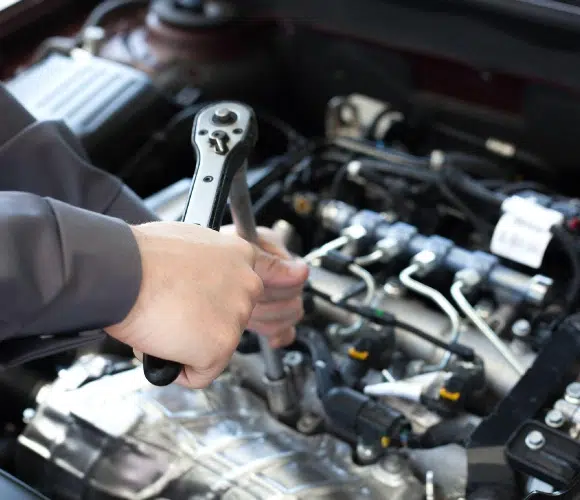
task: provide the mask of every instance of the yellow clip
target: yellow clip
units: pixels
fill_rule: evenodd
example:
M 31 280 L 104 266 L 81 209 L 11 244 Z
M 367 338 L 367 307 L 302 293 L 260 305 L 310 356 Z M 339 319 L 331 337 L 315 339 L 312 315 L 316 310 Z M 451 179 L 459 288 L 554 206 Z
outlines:
M 311 213 L 313 209 L 312 202 L 304 196 L 299 196 L 294 199 L 293 207 L 296 213 L 300 215 L 307 215 Z
M 439 393 L 442 398 L 452 401 L 458 401 L 460 397 L 460 393 L 458 392 L 450 392 L 445 389 L 444 387 L 440 389 L 440 393 Z
M 389 447 L 391 441 L 389 437 L 387 436 L 383 436 L 381 439 L 381 445 L 384 449 L 385 448 Z
M 348 351 L 348 354 L 351 358 L 362 361 L 366 360 L 369 356 L 369 352 L 367 351 L 359 351 L 354 348 L 355 347 L 350 347 Z

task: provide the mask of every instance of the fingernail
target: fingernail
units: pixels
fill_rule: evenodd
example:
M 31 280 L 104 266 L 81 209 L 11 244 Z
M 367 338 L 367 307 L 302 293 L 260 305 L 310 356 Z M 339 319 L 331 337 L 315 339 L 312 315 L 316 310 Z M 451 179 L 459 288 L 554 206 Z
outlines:
M 288 267 L 290 271 L 291 272 L 297 274 L 301 274 L 305 272 L 308 268 L 308 267 L 305 261 L 301 259 L 295 259 L 293 260 L 289 260 L 288 263 Z

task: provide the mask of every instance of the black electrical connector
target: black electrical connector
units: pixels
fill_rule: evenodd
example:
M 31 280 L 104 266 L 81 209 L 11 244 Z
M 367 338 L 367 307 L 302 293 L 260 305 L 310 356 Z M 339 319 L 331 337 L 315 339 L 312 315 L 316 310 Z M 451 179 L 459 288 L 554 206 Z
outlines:
M 327 416 L 335 426 L 346 433 L 354 435 L 364 444 L 384 448 L 405 443 L 411 431 L 411 426 L 403 414 L 385 404 L 375 401 L 370 397 L 345 385 L 342 377 L 334 362 L 331 352 L 323 336 L 315 330 L 310 328 L 299 328 L 297 335 L 297 341 L 305 346 L 310 353 L 317 384 L 317 393 Z
M 438 389 L 437 394 L 427 394 L 422 397 L 422 403 L 428 408 L 439 413 L 447 418 L 451 418 L 465 410 L 466 406 L 477 397 L 485 387 L 486 383 L 483 361 L 478 357 L 474 362 L 466 364 L 460 363 L 453 367 L 451 376 Z
M 320 259 L 322 267 L 327 270 L 336 274 L 340 274 L 344 275 L 349 273 L 349 266 L 354 263 L 354 258 L 343 253 L 335 250 L 330 250 L 324 255 Z
M 341 373 L 346 384 L 351 387 L 357 388 L 362 378 L 367 374 L 370 369 L 380 370 L 383 367 L 389 365 L 395 348 L 395 337 L 394 328 L 385 327 L 380 331 L 371 330 L 359 332 L 355 341 L 348 349 L 347 358 L 341 368 Z
M 372 446 L 377 444 L 382 448 L 386 448 L 392 445 L 397 446 L 406 442 L 407 437 L 412 430 L 409 423 L 403 414 L 387 405 L 376 401 L 356 390 L 346 387 L 334 387 L 321 399 L 327 415 L 333 423 L 347 432 L 354 433 L 362 443 Z

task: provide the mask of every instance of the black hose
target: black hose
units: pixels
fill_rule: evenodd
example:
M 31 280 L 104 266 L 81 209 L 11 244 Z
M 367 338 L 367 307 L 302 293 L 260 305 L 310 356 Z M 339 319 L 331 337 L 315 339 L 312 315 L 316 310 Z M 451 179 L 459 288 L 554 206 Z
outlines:
M 456 140 L 463 142 L 471 147 L 476 148 L 486 153 L 493 153 L 503 158 L 508 159 L 515 160 L 533 167 L 539 170 L 547 171 L 547 166 L 540 158 L 529 152 L 518 149 L 514 150 L 513 156 L 506 158 L 491 151 L 488 147 L 487 140 L 479 136 L 455 128 L 442 123 L 436 123 L 433 127 L 434 130 L 439 133 Z
M 448 166 L 444 168 L 445 178 L 450 185 L 459 189 L 464 193 L 473 197 L 492 208 L 496 219 L 501 216 L 501 209 L 503 201 L 507 198 L 506 194 L 497 193 L 490 190 L 464 173 L 458 171 Z M 569 233 L 565 227 L 559 226 L 553 226 L 552 231 L 554 238 L 566 255 L 570 263 L 571 270 L 571 274 L 564 301 L 567 312 L 571 312 L 571 309 L 576 305 L 580 291 L 580 258 L 574 237 Z
M 441 176 L 438 183 L 438 187 L 440 192 L 449 203 L 457 208 L 471 224 L 475 230 L 489 240 L 493 227 L 493 226 L 468 207 L 448 186 L 443 176 Z
M 519 192 L 519 191 L 530 190 L 545 194 L 553 194 L 553 191 L 541 184 L 533 181 L 523 181 L 517 182 L 509 183 L 505 185 L 498 188 L 498 191 L 506 195 L 510 195 Z
M 360 161 L 361 164 L 360 175 L 364 176 L 366 172 L 377 172 L 385 173 L 396 176 L 427 183 L 435 183 L 438 177 L 437 173 L 422 167 L 377 160 L 369 160 L 365 159 Z
M 576 242 L 572 235 L 568 232 L 566 228 L 561 226 L 554 226 L 551 231 L 559 245 L 566 255 L 570 263 L 572 273 L 567 288 L 565 295 L 565 307 L 567 313 L 571 313 L 578 300 L 578 295 L 580 291 L 580 256 L 579 258 Z
M 491 177 L 495 178 L 500 177 L 507 178 L 505 170 L 493 162 L 484 157 L 460 152 L 446 152 L 444 155 L 445 164 L 456 168 L 471 175 L 488 178 Z
M 458 170 L 450 165 L 445 165 L 441 172 L 444 179 L 449 187 L 455 187 L 465 194 L 474 198 L 499 211 L 506 196 L 489 190 L 479 182 L 475 180 L 468 175 Z

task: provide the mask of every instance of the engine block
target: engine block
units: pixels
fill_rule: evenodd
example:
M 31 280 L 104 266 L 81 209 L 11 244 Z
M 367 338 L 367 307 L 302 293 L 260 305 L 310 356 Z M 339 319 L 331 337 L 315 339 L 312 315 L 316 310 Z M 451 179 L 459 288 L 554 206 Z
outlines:
M 19 440 L 18 473 L 53 499 L 91 499 L 172 500 L 193 499 L 253 500 L 277 498 L 292 499 L 401 499 L 410 500 L 423 498 L 424 489 L 410 471 L 405 460 L 397 455 L 388 456 L 379 463 L 364 468 L 352 462 L 350 446 L 329 435 L 304 436 L 275 420 L 260 399 L 238 385 L 232 377 L 224 376 L 205 390 L 189 390 L 177 385 L 162 389 L 151 387 L 142 375 L 141 368 L 105 377 L 74 390 L 62 390 L 57 383 L 45 398 Z

